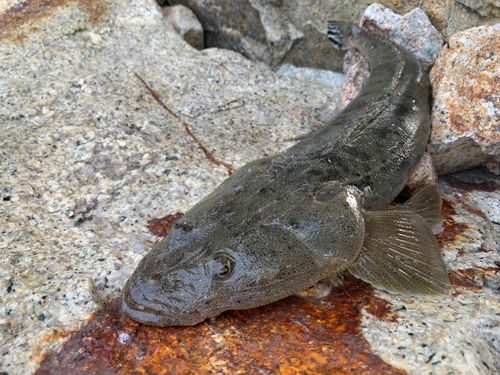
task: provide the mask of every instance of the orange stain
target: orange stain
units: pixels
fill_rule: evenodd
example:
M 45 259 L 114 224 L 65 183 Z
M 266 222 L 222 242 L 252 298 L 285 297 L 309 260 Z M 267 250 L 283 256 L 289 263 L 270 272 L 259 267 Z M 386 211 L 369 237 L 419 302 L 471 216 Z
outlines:
M 70 333 L 69 338 L 60 351 L 46 353 L 36 374 L 101 374 L 105 373 L 124 374 L 187 374 L 231 373 L 332 374 L 338 373 L 365 374 L 406 374 L 403 370 L 390 366 L 370 351 L 370 346 L 360 333 L 361 313 L 362 309 L 382 320 L 397 321 L 397 314 L 391 312 L 389 303 L 373 295 L 373 287 L 350 276 L 344 286 L 336 288 L 328 298 L 321 300 L 292 297 L 264 306 L 248 310 L 225 312 L 213 321 L 207 321 L 192 327 L 154 327 L 135 322 L 121 313 L 119 300 L 112 302 L 106 311 L 95 311 L 88 323 L 79 330 Z
M 104 16 L 108 9 L 108 0 L 102 0 L 98 1 L 90 0 L 28 0 L 17 3 L 0 15 L 0 43 L 9 39 L 16 43 L 20 43 L 24 42 L 30 33 L 39 32 L 44 26 L 46 22 L 52 22 L 46 20 L 58 9 L 68 5 L 73 5 L 78 6 L 84 9 L 88 16 L 87 22 L 93 24 L 97 24 L 103 21 Z
M 180 212 L 176 212 L 175 214 L 169 214 L 162 218 L 158 219 L 154 219 L 148 222 L 146 226 L 150 232 L 156 236 L 160 237 L 164 237 L 170 233 L 171 229 L 175 223 L 185 214 Z

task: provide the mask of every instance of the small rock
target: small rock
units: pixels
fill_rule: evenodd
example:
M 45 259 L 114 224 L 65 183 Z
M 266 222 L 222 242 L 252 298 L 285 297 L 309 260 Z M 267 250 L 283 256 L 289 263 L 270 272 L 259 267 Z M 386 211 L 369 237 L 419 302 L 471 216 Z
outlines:
M 498 173 L 500 160 L 500 132 L 498 128 L 500 121 L 500 99 L 497 93 L 500 80 L 500 27 L 479 27 L 455 34 L 450 39 L 449 46 L 443 49 L 430 75 L 434 100 L 432 110 L 432 127 L 428 150 L 432 157 L 438 174 L 446 174 L 484 164 L 491 172 Z
M 330 86 L 336 88 L 341 88 L 345 80 L 345 75 L 339 73 L 326 70 L 307 68 L 296 67 L 293 65 L 287 64 L 283 64 L 277 72 L 277 74 L 281 75 L 285 75 L 293 77 L 300 77 L 308 79 L 314 80 L 326 86 Z
M 204 45 L 204 34 L 202 25 L 194 13 L 188 8 L 182 5 L 176 5 L 174 6 L 162 8 L 163 13 L 172 24 L 174 28 L 188 44 L 199 50 L 203 49 Z
M 356 97 L 366 82 L 370 74 L 368 62 L 358 49 L 351 49 L 345 56 L 343 69 L 346 74 L 346 78 L 342 87 L 340 108 L 343 109 Z
M 303 34 L 282 14 L 280 2 L 257 0 L 243 0 L 223 1 L 217 0 L 208 2 L 203 0 L 170 0 L 170 4 L 182 4 L 187 5 L 194 10 L 197 16 L 204 26 L 206 47 L 218 47 L 235 51 L 254 61 L 260 61 L 272 67 L 278 66 L 296 41 L 302 38 Z
M 397 44 L 404 47 L 417 57 L 426 69 L 430 68 L 436 60 L 442 48 L 444 41 L 443 37 L 431 23 L 426 14 L 419 8 L 414 9 L 410 12 L 403 16 L 398 15 L 388 8 L 380 4 L 372 4 L 364 12 L 360 25 L 364 30 L 381 36 L 392 41 Z
M 372 4 L 364 12 L 360 25 L 365 31 L 384 37 L 407 49 L 411 52 L 421 61 L 425 68 L 430 68 L 435 61 L 443 45 L 443 38 L 430 22 L 426 15 L 421 9 L 417 8 L 408 13 L 404 16 L 398 15 L 388 8 L 380 4 Z M 344 62 L 344 70 L 347 76 L 343 88 L 341 107 L 344 107 L 357 96 L 369 75 L 368 65 L 362 54 L 357 51 L 351 50 L 346 56 Z

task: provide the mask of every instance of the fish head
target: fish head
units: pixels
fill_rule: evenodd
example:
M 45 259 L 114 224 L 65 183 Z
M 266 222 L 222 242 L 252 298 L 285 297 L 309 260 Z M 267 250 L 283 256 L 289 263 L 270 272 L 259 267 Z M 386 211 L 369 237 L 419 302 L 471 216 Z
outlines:
M 307 283 L 316 268 L 314 260 L 308 258 L 308 254 L 299 248 L 302 244 L 296 243 L 292 245 L 288 239 L 278 238 L 281 228 L 271 225 L 256 228 L 239 233 L 217 246 L 213 242 L 212 236 L 202 239 L 198 238 L 190 240 L 177 238 L 179 228 L 174 228 L 169 236 L 162 241 L 144 257 L 123 288 L 122 297 L 124 313 L 135 320 L 146 324 L 162 326 L 184 326 L 198 324 L 207 318 L 217 316 L 223 311 L 246 309 L 272 302 L 292 294 L 297 288 L 297 282 Z
M 169 236 L 163 240 L 145 256 L 125 285 L 122 296 L 124 312 L 135 320 L 143 323 L 162 326 L 183 325 L 194 325 L 228 310 L 248 309 L 273 302 L 308 288 L 321 279 L 338 270 L 345 270 L 353 261 L 360 249 L 363 235 L 363 224 L 358 212 L 357 199 L 353 194 L 343 192 L 333 194 L 336 198 L 327 197 L 326 202 L 318 201 L 313 197 L 306 197 L 287 208 L 281 204 L 271 205 L 247 217 L 241 225 L 229 226 L 221 224 L 221 215 L 196 215 L 197 211 L 191 211 L 174 226 Z M 355 241 L 355 251 L 350 250 Z M 321 193 L 322 200 L 327 195 Z

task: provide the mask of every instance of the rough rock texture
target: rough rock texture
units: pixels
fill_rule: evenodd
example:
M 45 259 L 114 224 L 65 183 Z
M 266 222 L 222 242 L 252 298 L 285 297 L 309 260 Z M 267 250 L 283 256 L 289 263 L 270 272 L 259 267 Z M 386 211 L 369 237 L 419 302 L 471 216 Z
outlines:
M 237 168 L 248 161 L 282 150 L 294 143 L 289 139 L 306 134 L 320 124 L 324 107 L 339 100 L 338 90 L 300 79 L 276 75 L 263 66 L 248 61 L 235 52 L 211 49 L 200 52 L 187 45 L 151 0 L 69 1 L 13 1 L 14 9 L 1 3 L 0 26 L 0 234 L 0 374 L 30 374 L 37 369 L 44 350 L 60 351 L 69 331 L 85 325 L 90 313 L 97 309 L 88 292 L 87 277 L 94 278 L 98 290 L 115 295 L 155 239 L 144 227 L 148 220 L 188 209 L 226 178 L 231 167 Z M 499 318 L 500 178 L 481 169 L 440 180 L 445 199 L 445 230 L 438 237 L 451 272 L 455 293 L 444 299 L 409 298 L 376 292 L 389 302 L 381 301 L 356 284 L 349 286 L 352 294 L 366 294 L 377 303 L 371 307 L 363 297 L 347 310 L 337 311 L 334 299 L 316 302 L 325 311 L 336 311 L 332 318 L 319 314 L 312 319 L 292 298 L 287 310 L 301 316 L 284 321 L 290 328 L 279 329 L 280 340 L 293 340 L 304 329 L 302 321 L 311 320 L 320 337 L 312 350 L 308 340 L 302 349 L 307 354 L 306 369 L 300 356 L 279 368 L 282 373 L 315 372 L 315 364 L 331 364 L 338 360 L 336 349 L 352 355 L 342 344 L 347 328 L 337 322 L 348 318 L 358 323 L 348 328 L 365 349 L 375 351 L 382 359 L 414 374 L 464 373 L 491 374 L 500 372 Z M 189 343 L 198 344 L 200 336 L 217 347 L 207 361 L 213 373 L 237 373 L 239 362 L 218 361 L 229 341 L 233 352 L 243 357 L 245 368 L 253 369 L 252 358 L 240 350 L 241 341 L 255 351 L 275 339 L 269 305 L 251 322 L 257 329 L 266 318 L 266 330 L 245 334 L 226 323 L 219 335 L 210 322 L 189 333 Z M 136 331 L 109 331 L 111 354 L 98 360 L 94 373 L 100 373 L 100 362 L 116 360 L 119 373 L 122 360 L 137 361 L 152 350 L 139 327 Z M 183 340 L 164 345 L 165 331 L 157 329 L 154 338 L 169 356 L 188 359 L 179 363 L 179 372 L 196 372 L 197 366 Z M 99 351 L 99 336 L 83 336 L 81 347 L 72 347 L 69 354 L 78 359 Z M 123 351 L 136 332 L 145 346 L 134 352 Z M 288 360 L 286 348 L 296 341 L 286 341 L 277 357 L 266 357 L 266 362 Z M 323 325 L 328 320 L 340 327 L 334 336 Z M 169 373 L 168 365 L 160 361 L 154 373 Z M 183 338 L 183 327 L 168 330 Z M 362 362 L 376 355 L 364 351 Z M 45 373 L 58 373 L 57 363 Z M 153 97 L 148 87 L 155 93 L 166 109 Z M 241 321 L 239 311 L 228 314 Z M 398 318 L 383 318 L 392 311 Z M 166 108 L 183 119 L 179 122 Z
M 492 17 L 496 18 L 500 17 L 500 3 L 496 0 L 457 0 L 457 3 L 461 4 L 465 6 L 478 13 L 480 16 L 485 17 L 492 18 Z
M 300 77 L 313 80 L 325 85 L 330 86 L 337 88 L 341 88 L 345 80 L 345 75 L 327 70 L 314 69 L 308 68 L 301 68 L 288 64 L 283 64 L 280 68 L 276 73 L 279 75 L 285 75 L 293 77 Z
M 356 49 L 352 49 L 347 52 L 344 59 L 343 70 L 347 76 L 342 87 L 340 108 L 345 108 L 359 93 L 369 77 L 370 72 L 369 65 L 365 57 Z
M 291 139 L 309 132 L 320 124 L 316 118 L 323 105 L 338 101 L 340 90 L 285 76 L 277 76 L 265 67 L 251 62 L 232 51 L 211 49 L 198 52 L 183 41 L 152 0 L 99 2 L 101 9 L 74 2 L 61 6 L 60 2 L 24 5 L 37 8 L 37 13 L 19 9 L 1 18 L 0 65 L 0 179 L 1 194 L 0 205 L 0 334 L 1 370 L 9 374 L 30 373 L 36 368 L 40 349 L 49 349 L 40 341 L 45 334 L 76 328 L 96 308 L 90 296 L 86 278 L 93 277 L 98 291 L 117 292 L 152 243 L 145 226 L 149 220 L 179 211 L 186 211 L 228 177 L 228 167 L 209 160 L 188 131 L 219 161 L 237 168 L 249 161 L 284 149 L 292 145 Z M 186 122 L 187 128 L 162 108 L 134 73 L 140 76 L 169 108 Z
M 492 171 L 500 174 L 500 130 L 498 126 L 500 122 L 500 99 L 498 95 L 498 89 L 500 85 L 500 26 L 470 29 L 452 36 L 448 46 L 443 49 L 430 75 L 433 92 L 432 121 L 432 131 L 428 150 L 432 155 L 437 172 L 443 174 L 465 169 L 484 164 Z
M 405 48 L 415 55 L 419 61 L 423 64 L 424 68 L 429 69 L 435 62 L 442 48 L 444 41 L 443 37 L 431 23 L 425 13 L 419 8 L 414 9 L 403 16 L 395 13 L 388 8 L 380 4 L 371 4 L 365 11 L 361 20 L 360 25 L 365 31 L 372 32 L 384 37 Z
M 404 368 L 411 374 L 498 374 L 500 370 L 500 283 L 500 178 L 481 168 L 477 168 L 441 178 L 439 184 L 443 200 L 444 231 L 437 236 L 455 288 L 451 298 L 430 300 L 390 295 L 384 292 L 377 292 L 377 296 L 390 300 L 400 315 L 397 324 L 377 319 L 365 312 L 363 332 L 370 342 L 374 351 L 390 364 Z
M 341 0 L 333 1 L 305 0 L 272 1 L 260 0 L 169 0 L 169 4 L 183 4 L 192 9 L 203 24 L 205 31 L 205 45 L 231 49 L 240 52 L 250 59 L 264 62 L 274 68 L 283 63 L 297 66 L 340 71 L 342 64 L 343 53 L 332 51 L 325 37 L 326 25 L 329 20 L 336 19 L 357 23 L 366 7 L 374 2 L 367 0 L 349 1 Z M 493 22 L 498 12 L 498 4 L 491 0 L 478 1 L 472 0 L 453 1 L 429 0 L 381 0 L 380 3 L 399 14 L 403 14 L 419 7 L 429 18 L 434 26 L 447 38 L 454 33 L 469 28 Z
M 193 10 L 203 25 L 205 32 L 205 46 L 210 47 L 220 47 L 229 49 L 239 52 L 254 61 L 261 61 L 272 67 L 277 66 L 296 41 L 304 36 L 292 23 L 290 23 L 281 11 L 281 2 L 256 0 L 205 1 L 187 0 L 170 0 L 169 4 L 182 4 Z
M 199 50 L 203 49 L 204 45 L 204 37 L 203 28 L 196 16 L 189 8 L 181 5 L 162 8 L 163 13 L 168 19 L 174 28 L 188 44 Z
M 410 196 L 421 190 L 426 186 L 431 183 L 436 183 L 438 180 L 438 176 L 435 170 L 433 163 L 432 158 L 428 152 L 424 152 L 423 156 L 410 178 L 407 182 L 405 188 L 407 189 Z

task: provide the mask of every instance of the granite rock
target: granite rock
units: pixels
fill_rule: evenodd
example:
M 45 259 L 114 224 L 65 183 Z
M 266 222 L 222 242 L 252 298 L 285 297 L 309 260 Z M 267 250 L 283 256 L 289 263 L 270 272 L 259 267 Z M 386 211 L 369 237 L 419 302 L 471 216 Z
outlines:
M 203 49 L 204 45 L 204 39 L 203 28 L 196 16 L 189 8 L 181 5 L 175 5 L 177 6 L 166 7 L 162 8 L 163 13 L 171 23 L 174 28 L 188 44 L 199 50 Z
M 340 105 L 341 109 L 345 108 L 359 93 L 366 82 L 370 74 L 369 64 L 364 56 L 356 49 L 352 49 L 347 52 L 344 59 L 343 70 L 347 76 L 342 87 Z
M 438 177 L 433 164 L 432 158 L 429 153 L 425 152 L 422 157 L 415 170 L 407 182 L 405 187 L 409 196 L 413 195 L 422 189 L 429 184 L 433 183 L 437 183 Z
M 500 17 L 500 3 L 496 0 L 457 0 L 457 3 L 461 4 L 468 8 L 476 12 L 483 17 L 492 17 L 496 18 Z
M 327 70 L 316 69 L 308 68 L 301 68 L 288 64 L 283 64 L 276 73 L 279 75 L 285 75 L 293 77 L 300 77 L 313 80 L 318 82 L 324 85 L 329 86 L 336 88 L 341 88 L 345 80 L 345 75 Z
M 80 328 L 97 308 L 89 293 L 87 278 L 92 278 L 98 291 L 116 295 L 131 272 L 156 239 L 144 228 L 148 220 L 179 211 L 185 212 L 226 178 L 231 166 L 237 168 L 251 160 L 280 151 L 294 144 L 292 139 L 319 127 L 322 110 L 340 99 L 339 90 L 309 81 L 276 75 L 263 65 L 250 62 L 235 52 L 216 49 L 198 51 L 189 46 L 164 18 L 159 7 L 150 0 L 85 2 L 14 2 L 0 14 L 0 96 L 2 103 L 0 110 L 0 230 L 0 331 L 0 373 L 31 374 L 37 369 L 43 351 L 59 351 L 68 331 Z M 454 276 L 455 293 L 443 299 L 409 298 L 377 292 L 399 318 L 382 320 L 363 309 L 361 332 L 378 356 L 413 374 L 459 373 L 498 374 L 500 310 L 499 278 L 500 250 L 499 177 L 481 169 L 441 178 L 440 185 L 444 198 L 445 230 L 438 237 L 448 265 Z M 330 346 L 322 343 L 314 353 L 314 361 L 334 362 L 336 357 Z M 110 357 L 120 357 L 128 332 L 113 332 L 116 350 Z M 85 336 L 85 346 L 69 354 L 77 356 L 92 349 L 95 337 Z M 229 373 L 227 362 L 211 362 L 212 372 Z M 204 339 L 225 343 L 207 324 Z M 190 354 L 179 342 L 167 350 Z M 242 334 L 230 326 L 227 330 L 235 337 Z M 301 329 L 300 321 L 289 321 L 290 326 Z M 248 338 L 254 347 L 260 336 Z
M 302 67 L 340 71 L 344 53 L 332 50 L 325 36 L 327 21 L 336 19 L 357 23 L 367 6 L 374 2 L 367 0 L 323 2 L 316 0 L 290 0 L 286 1 L 238 0 L 233 1 L 219 0 L 206 1 L 202 0 L 170 0 L 169 4 L 183 4 L 194 11 L 204 26 L 206 46 L 226 48 L 240 52 L 252 60 L 264 62 L 274 69 L 285 63 Z M 407 1 L 393 0 L 385 0 L 379 2 L 398 14 L 404 14 L 418 8 L 428 16 L 434 26 L 447 38 L 455 32 L 494 21 L 497 7 L 479 5 L 475 8 L 465 4 L 468 0 L 462 2 L 427 0 L 411 0 Z M 482 4 L 493 4 L 485 0 Z
M 45 335 L 77 328 L 95 308 L 86 279 L 92 278 L 98 291 L 115 296 L 155 238 L 144 228 L 148 221 L 178 211 L 185 212 L 227 178 L 230 166 L 237 168 L 251 160 L 278 152 L 292 145 L 294 137 L 302 135 L 321 125 L 315 118 L 323 105 L 338 102 L 339 90 L 309 81 L 277 75 L 262 64 L 255 64 L 233 51 L 210 49 L 200 52 L 189 46 L 165 19 L 158 4 L 148 0 L 112 0 L 88 7 L 77 2 L 25 3 L 26 10 L 15 5 L 6 16 L 1 16 L 0 68 L 0 185 L 1 189 L 0 210 L 0 346 L 1 350 L 0 373 L 28 374 L 36 370 L 41 351 L 58 347 L 58 342 L 44 342 Z M 151 94 L 145 85 L 149 86 L 166 106 L 183 121 L 177 121 Z M 208 159 L 200 145 L 204 146 L 212 158 Z
M 480 27 L 464 31 L 451 37 L 447 47 L 443 49 L 430 75 L 433 94 L 432 117 L 432 130 L 428 150 L 433 158 L 436 169 L 439 174 L 444 174 L 473 167 L 483 164 L 496 173 L 500 172 L 500 131 L 498 127 L 500 120 L 500 100 L 497 94 L 500 83 L 500 26 L 493 27 Z
M 182 4 L 193 10 L 203 25 L 205 32 L 205 43 L 207 47 L 218 47 L 230 49 L 241 53 L 252 60 L 263 62 L 272 67 L 277 66 L 296 40 L 302 38 L 303 34 L 292 24 L 288 21 L 286 17 L 280 10 L 280 2 L 259 0 L 206 1 L 186 0 L 171 0 L 169 4 Z
M 369 6 L 365 11 L 361 20 L 360 25 L 365 31 L 371 32 L 386 38 L 401 46 L 405 47 L 409 51 L 423 64 L 424 68 L 429 69 L 433 65 L 439 54 L 442 48 L 444 41 L 443 37 L 431 23 L 425 13 L 419 8 L 414 9 L 403 16 L 395 13 L 388 8 L 380 4 L 375 3 Z

